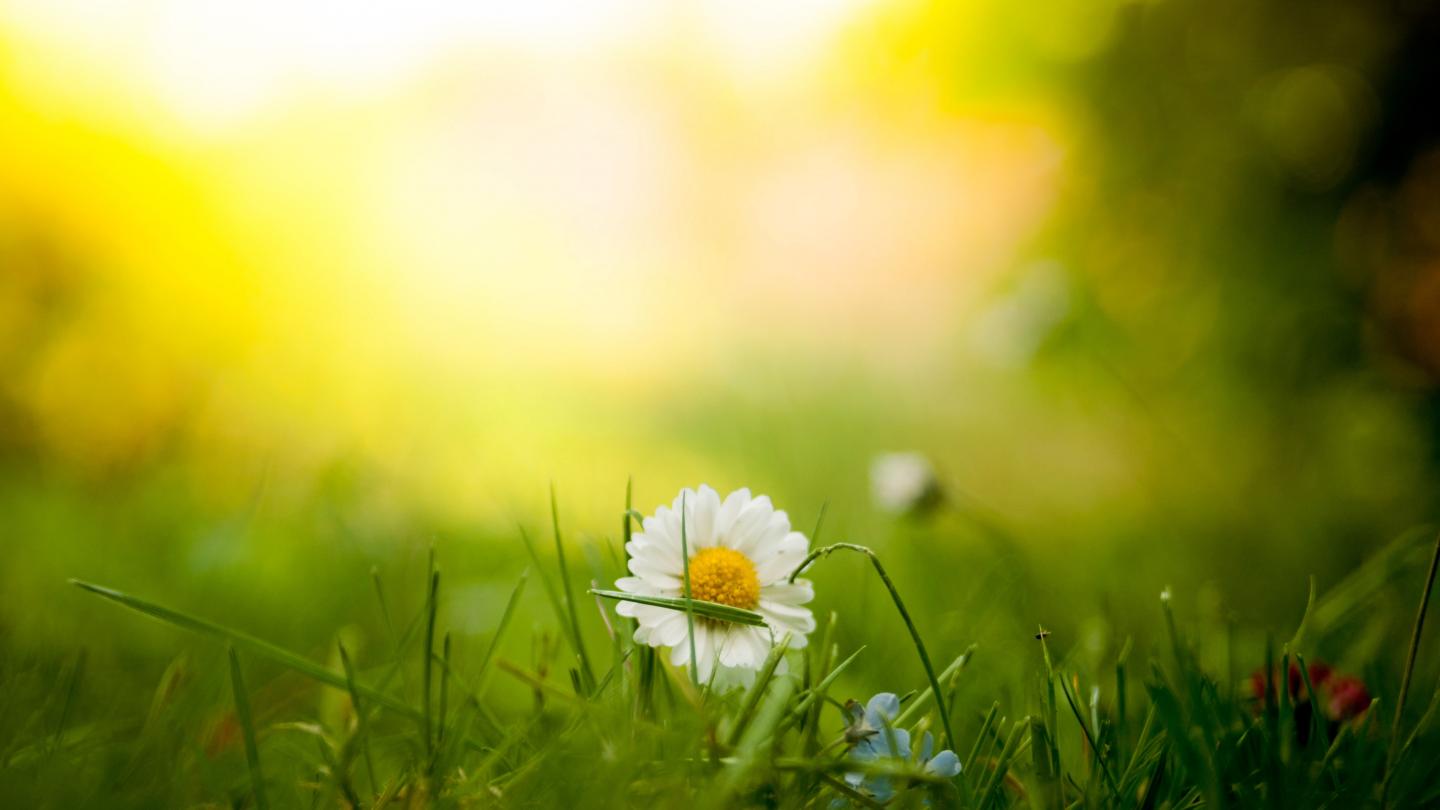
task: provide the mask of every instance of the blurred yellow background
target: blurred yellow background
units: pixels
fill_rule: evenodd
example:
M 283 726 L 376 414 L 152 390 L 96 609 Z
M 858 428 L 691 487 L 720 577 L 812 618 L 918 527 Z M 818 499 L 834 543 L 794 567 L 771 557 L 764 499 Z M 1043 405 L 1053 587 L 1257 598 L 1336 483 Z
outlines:
M 281 456 L 271 473 L 304 475 L 341 454 L 379 466 L 405 497 L 460 515 L 492 517 L 520 497 L 533 501 L 548 478 L 610 498 L 623 478 L 738 478 L 702 453 L 654 443 L 655 403 L 693 392 L 783 401 L 795 370 L 821 363 L 885 389 L 898 405 L 934 392 L 962 329 L 956 316 L 973 308 L 1054 207 L 1071 146 L 1063 115 L 1038 79 L 995 94 L 989 85 L 1018 67 L 993 40 L 996 22 L 1016 31 L 1025 12 L 983 2 L 939 9 L 858 1 L 641 3 L 12 3 L 5 9 L 0 120 L 0 216 L 8 265 L 1 298 L 7 396 L 40 447 L 81 477 L 115 475 L 176 450 L 202 469 L 195 485 L 222 504 L 248 499 L 266 459 Z M 1067 59 L 1098 47 L 1107 15 L 1090 11 L 1089 24 L 1024 30 Z
M 1339 0 L 1300 9 L 1245 2 L 755 2 L 327 3 L 13 0 L 0 8 L 0 496 L 20 541 L 5 586 L 17 616 L 82 564 L 122 577 L 142 570 L 169 589 L 240 559 L 298 583 L 297 555 L 369 537 L 367 548 L 536 522 L 556 481 L 567 520 L 589 532 L 613 532 L 627 476 L 645 509 L 698 482 L 769 492 L 807 524 L 828 499 L 837 535 L 885 544 L 894 525 L 870 506 L 868 470 L 876 453 L 914 449 L 934 462 L 960 518 L 1001 528 L 1043 567 L 1058 553 L 1083 555 L 1097 571 L 1145 571 L 1147 604 L 1155 581 L 1233 581 L 1265 610 L 1303 599 L 1306 573 L 1335 578 L 1386 540 L 1429 516 L 1438 458 L 1433 373 L 1440 368 L 1437 126 L 1417 100 L 1428 63 L 1423 13 Z M 948 555 L 977 547 L 948 525 L 913 541 Z M 1246 589 L 1253 570 L 1273 570 L 1283 586 Z

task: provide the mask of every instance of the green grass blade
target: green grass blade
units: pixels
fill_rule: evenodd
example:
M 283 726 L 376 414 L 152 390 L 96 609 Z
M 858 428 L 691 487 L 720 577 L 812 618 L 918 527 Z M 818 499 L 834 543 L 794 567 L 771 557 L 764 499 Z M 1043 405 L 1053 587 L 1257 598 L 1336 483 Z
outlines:
M 1013 725 L 1004 745 L 999 754 L 993 772 L 988 781 L 977 807 L 985 808 L 991 805 L 996 794 L 1000 787 L 1004 782 L 1010 763 L 1017 754 L 1022 744 L 1023 733 L 1030 727 L 1031 718 L 1027 716 Z
M 1095 735 L 1089 727 L 1067 682 L 1062 672 L 1058 679 L 1063 694 L 1077 721 L 1085 738 L 1088 742 L 1098 764 L 1105 781 L 1117 803 L 1121 800 L 1118 786 L 1113 775 L 1110 770 L 1108 760 Z
M 1385 808 L 1396 761 L 1399 753 L 1404 709 L 1407 700 L 1431 593 L 1440 565 L 1440 534 L 1437 534 L 1426 579 L 1422 591 L 1408 649 L 1401 685 L 1393 720 L 1387 758 L 1386 771 L 1381 790 L 1381 807 Z
M 817 543 L 821 533 L 828 510 L 828 499 L 823 501 L 817 515 L 816 521 L 809 541 L 813 544 Z
M 1309 588 L 1306 608 L 1294 635 L 1285 647 L 1292 652 L 1299 652 L 1315 608 L 1316 600 L 1316 582 L 1313 574 L 1309 579 Z
M 1155 767 L 1150 776 L 1145 782 L 1143 803 L 1139 810 L 1153 810 L 1157 805 L 1164 779 L 1169 750 L 1165 748 L 1157 759 Z
M 253 792 L 257 808 L 267 810 L 268 804 L 263 784 L 263 778 L 254 725 L 247 693 L 244 685 L 238 656 L 234 647 L 227 647 L 236 712 L 242 731 L 247 762 L 251 778 Z
M 539 577 L 545 593 L 563 633 L 572 650 L 578 650 L 579 643 L 574 634 L 575 626 L 569 621 L 569 614 L 561 594 L 545 571 L 537 550 L 531 538 L 523 526 L 519 526 L 518 530 L 535 569 L 539 573 Z
M 485 687 L 490 666 L 505 634 L 511 623 L 528 580 L 530 568 L 522 571 L 503 612 L 492 639 L 473 677 L 476 685 L 477 695 L 482 694 Z
M 1030 727 L 1031 749 L 1034 772 L 1039 785 L 1039 807 L 1054 810 L 1061 807 L 1061 784 L 1059 774 L 1053 770 L 1051 750 L 1052 742 L 1042 719 L 1031 719 Z
M 683 598 L 652 596 L 619 591 L 600 589 L 592 589 L 588 592 L 604 598 L 637 603 L 685 612 L 692 611 L 695 616 L 749 626 L 766 627 L 762 614 L 718 603 Z
M 426 604 L 426 622 L 424 644 L 424 657 L 422 665 L 422 706 L 424 745 L 428 761 L 433 762 L 434 744 L 432 736 L 432 708 L 431 701 L 435 628 L 439 579 L 439 572 L 434 570 L 433 549 Z
M 442 649 L 442 666 L 440 676 L 440 692 L 438 716 L 437 741 L 437 748 L 444 743 L 447 718 L 449 684 L 451 668 L 451 634 L 447 631 L 443 638 Z
M 180 628 L 226 641 L 238 648 L 259 656 L 332 687 L 343 690 L 349 689 L 344 676 L 329 670 L 304 657 L 248 634 L 141 599 L 103 586 L 72 579 L 71 583 L 80 588 L 143 614 Z M 413 719 L 420 719 L 420 713 L 395 698 L 357 683 L 356 688 L 369 699 L 379 705 Z
M 741 709 L 737 715 L 735 725 L 728 738 L 728 743 L 732 748 L 739 743 L 742 735 L 751 722 L 762 698 L 788 646 L 788 636 L 774 645 L 758 673 L 753 684 L 747 693 Z
M 353 663 L 344 644 L 340 641 L 338 648 L 357 724 L 357 731 L 371 787 L 371 798 L 379 791 L 370 743 L 368 728 L 368 720 L 355 679 Z
M 814 706 L 822 705 L 829 688 L 834 682 L 858 657 L 866 648 L 862 646 L 852 654 L 830 670 L 828 674 L 802 698 L 792 710 L 790 715 L 781 727 L 782 731 L 805 717 L 806 712 Z
M 582 680 L 586 694 L 593 692 L 595 685 L 595 675 L 588 653 L 584 645 L 576 606 L 572 597 L 572 589 L 558 515 L 558 503 L 553 481 L 550 488 L 550 502 L 553 532 L 559 569 L 561 594 L 570 624 L 572 641 L 576 655 L 579 660 Z
M 934 696 L 933 688 L 927 686 L 925 690 L 908 702 L 893 723 L 898 727 L 903 727 L 909 725 Z M 972 644 L 966 651 L 956 658 L 938 677 L 938 681 L 945 682 L 959 673 L 968 663 L 976 646 Z
M 768 759 L 766 746 L 784 715 L 786 707 L 794 691 L 796 681 L 790 677 L 782 677 L 773 680 L 773 686 L 758 712 L 754 721 L 740 739 L 736 752 L 735 761 L 728 764 L 720 782 L 720 789 L 711 793 L 707 805 L 711 807 L 722 808 L 737 806 L 732 800 L 740 790 L 749 774 Z
M 1000 706 L 999 701 L 995 701 L 985 716 L 980 727 L 968 757 L 962 763 L 961 778 L 968 783 L 970 778 L 977 773 L 976 769 L 980 754 L 995 724 Z
M 70 716 L 85 668 L 87 657 L 87 652 L 83 648 L 68 671 L 64 693 L 64 697 L 51 746 L 52 751 L 59 749 L 63 743 L 65 734 L 70 721 Z
M 403 638 L 398 634 L 391 614 L 378 567 L 371 567 L 371 577 L 382 619 L 392 646 L 395 666 L 393 672 L 397 673 L 401 679 L 402 694 L 409 695 L 411 691 L 408 677 L 402 664 L 404 648 L 409 636 Z

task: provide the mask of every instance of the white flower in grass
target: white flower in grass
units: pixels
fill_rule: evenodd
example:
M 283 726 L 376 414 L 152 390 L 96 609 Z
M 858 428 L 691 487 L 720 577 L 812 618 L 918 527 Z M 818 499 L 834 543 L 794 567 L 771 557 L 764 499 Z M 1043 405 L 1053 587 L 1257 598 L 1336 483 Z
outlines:
M 775 509 L 767 496 L 752 497 L 748 489 L 736 490 L 722 501 L 714 489 L 702 484 L 698 491 L 684 489 L 670 507 L 660 506 L 627 545 L 630 575 L 615 582 L 618 589 L 642 595 L 683 597 L 684 560 L 682 555 L 681 512 L 683 504 L 692 598 L 759 612 L 764 617 L 767 627 L 748 626 L 694 616 L 695 657 L 701 682 L 730 670 L 755 670 L 761 667 L 775 643 L 788 636 L 790 648 L 803 648 L 816 623 L 810 610 L 802 606 L 814 597 L 809 580 L 786 581 L 808 552 L 809 542 L 803 534 L 792 530 L 786 512 Z M 669 649 L 673 665 L 688 665 L 691 657 L 686 612 L 622 601 L 616 612 L 637 619 L 636 642 Z

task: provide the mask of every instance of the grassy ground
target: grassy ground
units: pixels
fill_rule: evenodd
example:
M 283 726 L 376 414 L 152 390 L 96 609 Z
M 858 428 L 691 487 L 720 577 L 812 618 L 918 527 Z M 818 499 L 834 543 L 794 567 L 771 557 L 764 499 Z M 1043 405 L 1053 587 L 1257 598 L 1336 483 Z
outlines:
M 1408 533 L 1294 610 L 1294 623 L 1269 630 L 1240 623 L 1211 601 L 1129 583 L 1133 603 L 1117 593 L 1109 612 L 1077 609 L 1061 582 L 1120 583 L 1047 566 L 1033 570 L 1000 538 L 927 568 L 924 551 L 899 541 L 954 529 L 941 522 L 912 527 L 887 541 L 874 558 L 848 547 L 814 561 L 821 624 L 807 650 L 772 658 L 749 689 L 714 691 L 630 640 L 630 628 L 587 585 L 607 586 L 623 568 L 616 541 L 509 543 L 527 557 L 444 543 L 391 557 L 367 575 L 364 556 L 337 552 L 311 559 L 312 589 L 258 594 L 222 589 L 166 606 L 104 584 L 78 583 L 46 610 L 82 617 L 71 646 L 54 654 L 10 640 L 0 668 L 0 790 L 7 806 L 99 807 L 221 806 L 776 807 L 887 806 L 1040 807 L 1421 807 L 1440 801 L 1440 734 L 1436 734 L 1433 656 L 1422 645 L 1407 710 L 1394 722 L 1430 545 L 1427 530 Z M 867 738 L 845 706 L 885 691 L 901 696 L 894 727 L 957 753 L 963 770 L 953 779 L 927 772 L 913 759 L 858 760 L 851 747 Z M 1276 675 L 1305 672 L 1321 657 L 1363 681 L 1366 691 L 1340 716 L 1331 716 L 1329 685 Z

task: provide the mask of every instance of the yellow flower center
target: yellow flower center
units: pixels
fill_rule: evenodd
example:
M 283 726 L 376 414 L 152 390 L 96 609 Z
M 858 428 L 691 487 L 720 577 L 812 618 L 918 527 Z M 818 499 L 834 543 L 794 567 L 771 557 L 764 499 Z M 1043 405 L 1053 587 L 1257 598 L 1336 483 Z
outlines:
M 760 594 L 760 585 L 754 564 L 743 554 L 733 549 L 721 547 L 710 547 L 699 551 L 690 559 L 689 572 L 692 598 L 749 610 L 757 607 Z

